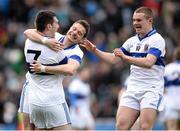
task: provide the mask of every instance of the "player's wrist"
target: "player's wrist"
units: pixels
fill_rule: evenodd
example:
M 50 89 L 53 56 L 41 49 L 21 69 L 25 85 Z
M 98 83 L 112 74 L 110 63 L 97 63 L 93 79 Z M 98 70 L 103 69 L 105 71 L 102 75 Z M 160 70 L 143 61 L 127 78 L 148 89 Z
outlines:
M 95 52 L 97 48 L 95 45 L 92 47 L 92 52 Z
M 42 37 L 44 38 L 40 41 L 44 44 L 47 45 L 48 41 L 48 38 L 46 37 Z
M 46 66 L 42 65 L 41 64 L 40 71 L 42 72 L 46 72 Z

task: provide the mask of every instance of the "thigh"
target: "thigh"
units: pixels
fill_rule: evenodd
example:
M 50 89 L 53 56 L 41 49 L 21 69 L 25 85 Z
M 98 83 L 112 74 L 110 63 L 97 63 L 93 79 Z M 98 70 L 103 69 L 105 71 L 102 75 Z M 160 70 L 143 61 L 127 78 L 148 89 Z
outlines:
M 167 131 L 168 130 L 178 130 L 178 120 L 176 119 L 169 119 L 165 121 Z
M 166 107 L 165 110 L 164 116 L 165 118 L 165 122 L 167 130 L 178 130 L 178 111 L 174 109 Z
M 116 121 L 117 129 L 120 130 L 122 129 L 127 130 L 131 128 L 137 119 L 139 115 L 139 110 L 134 109 L 124 106 L 119 106 L 116 116 Z
M 34 130 L 35 128 L 33 124 L 31 123 L 30 122 L 29 114 L 25 113 L 22 113 L 23 121 L 24 130 Z
M 141 129 L 146 130 L 152 130 L 153 127 L 156 120 L 157 114 L 157 110 L 150 108 L 145 108 L 141 110 L 140 113 L 140 125 Z

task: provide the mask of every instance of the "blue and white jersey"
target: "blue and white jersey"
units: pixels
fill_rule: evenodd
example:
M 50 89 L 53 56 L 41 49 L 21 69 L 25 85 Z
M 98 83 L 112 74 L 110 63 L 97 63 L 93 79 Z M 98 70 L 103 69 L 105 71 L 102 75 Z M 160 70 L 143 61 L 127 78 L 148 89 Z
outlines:
M 158 34 L 154 28 L 153 30 L 148 33 L 144 38 L 141 38 L 137 35 L 130 38 L 124 43 L 120 49 L 127 55 L 134 57 L 145 57 L 148 55 L 146 54 L 151 54 L 157 57 L 157 60 L 155 64 L 149 69 L 141 67 L 135 65 L 131 65 L 130 71 L 131 69 L 127 90 L 132 91 L 155 90 L 154 89 L 161 94 L 163 94 L 164 86 L 164 77 L 163 79 L 164 73 L 164 65 L 163 61 L 165 53 L 165 42 L 161 35 L 159 33 Z
M 66 56 L 69 61 L 71 59 L 76 61 L 81 64 L 82 62 L 82 61 L 84 54 L 82 50 L 80 48 L 78 44 L 75 43 L 71 45 L 72 46 L 67 47 L 64 49 L 64 53 Z M 58 39 L 58 42 L 59 40 L 62 44 L 64 41 L 65 35 L 62 35 L 58 33 L 56 33 L 56 35 Z M 63 78 L 66 76 L 62 76 Z
M 180 61 L 176 61 L 176 62 L 171 63 L 167 65 L 166 64 L 165 71 L 165 76 L 164 74 L 165 80 L 165 87 L 166 91 L 165 94 L 165 98 L 167 98 L 165 102 L 167 104 L 165 105 L 174 109 L 178 109 L 179 111 L 180 107 L 180 102 L 179 98 L 180 90 Z
M 82 50 L 80 48 L 78 44 L 75 43 L 70 46 L 64 49 L 65 54 L 68 59 L 72 59 L 75 60 L 81 64 L 82 63 L 82 59 L 84 54 Z M 60 35 L 59 39 L 58 39 L 62 44 L 64 41 L 65 36 L 64 35 Z
M 32 74 L 29 69 L 29 71 L 26 75 L 26 79 L 31 81 L 30 83 L 31 85 L 28 91 L 29 95 L 30 102 L 36 105 L 45 106 L 50 106 L 65 102 L 65 97 L 62 82 L 64 78 L 64 75 L 58 74 L 53 75 L 53 74 L 42 73 L 38 74 Z M 27 40 L 27 43 L 30 43 L 25 45 L 25 56 L 27 57 L 26 61 L 28 65 L 29 66 L 33 59 L 36 59 L 37 55 L 41 64 L 54 66 L 55 65 L 66 64 L 69 58 L 81 63 L 82 62 L 83 54 L 82 50 L 79 47 L 79 45 L 75 44 L 63 50 L 64 51 L 55 52 L 46 46 Z M 63 43 L 64 38 L 65 36 L 58 33 L 56 33 L 55 36 L 56 39 Z M 32 50 L 36 50 L 35 52 L 40 49 L 41 49 L 41 51 L 40 55 L 35 53 L 27 53 L 28 51 L 27 52 L 28 49 Z
M 89 84 L 84 82 L 78 78 L 77 78 L 73 80 L 72 81 L 69 86 L 68 89 L 70 96 L 70 107 L 72 108 L 76 108 L 76 107 L 80 108 L 85 111 L 88 110 L 89 112 L 90 108 L 90 97 L 91 93 L 90 86 Z
M 63 75 L 57 74 L 49 74 L 45 73 L 33 74 L 34 73 L 29 70 L 29 74 L 28 72 L 27 77 L 29 80 L 30 87 L 29 90 L 29 101 L 32 105 L 33 104 L 41 106 L 50 106 L 55 105 L 59 103 L 63 103 L 65 101 L 64 92 L 62 84 L 63 79 Z M 24 51 L 26 62 L 29 68 L 33 60 L 37 60 L 44 65 L 48 65 L 52 66 L 55 65 L 66 64 L 67 62 L 67 58 L 65 55 L 64 51 L 62 51 L 56 52 L 50 49 L 46 46 L 27 39 L 25 45 Z

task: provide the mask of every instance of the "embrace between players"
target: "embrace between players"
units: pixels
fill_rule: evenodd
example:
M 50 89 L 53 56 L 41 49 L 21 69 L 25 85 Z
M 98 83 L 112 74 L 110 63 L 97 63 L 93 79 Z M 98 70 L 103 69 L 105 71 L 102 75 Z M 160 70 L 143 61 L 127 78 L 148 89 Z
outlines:
M 36 30 L 30 30 L 25 31 L 25 35 L 29 38 L 26 42 L 25 47 L 25 55 L 27 64 L 29 67 L 29 71 L 26 76 L 27 81 L 23 88 L 27 87 L 21 95 L 20 110 L 24 115 L 24 124 L 26 129 L 34 129 L 34 125 L 36 129 L 71 129 L 71 120 L 69 114 L 69 110 L 65 100 L 62 82 L 65 74 L 74 75 L 81 63 L 83 55 L 83 53 L 79 47 L 79 45 L 85 48 L 102 59 L 112 64 L 122 60 L 131 64 L 131 72 L 126 91 L 121 98 L 116 117 L 116 126 L 117 130 L 125 130 L 130 129 L 139 117 L 140 126 L 139 129 L 144 130 L 150 130 L 152 129 L 157 116 L 158 112 L 163 110 L 163 101 L 164 81 L 163 77 L 164 73 L 164 65 L 163 61 L 165 53 L 165 42 L 161 35 L 152 27 L 153 23 L 153 17 L 152 10 L 147 7 L 140 7 L 134 11 L 133 18 L 133 26 L 136 32 L 136 35 L 130 38 L 119 48 L 114 49 L 113 53 L 101 51 L 93 44 L 88 40 L 86 38 L 90 28 L 87 21 L 81 20 L 76 21 L 70 28 L 65 36 L 57 33 L 57 29 L 59 28 L 58 21 L 54 13 L 50 12 L 52 20 L 44 23 L 44 30 L 38 30 L 38 22 L 42 23 L 41 16 L 37 22 L 38 15 L 48 12 L 45 11 L 38 14 L 36 20 Z M 46 86 L 47 82 L 51 82 L 50 85 Z M 37 52 L 38 48 L 42 51 Z

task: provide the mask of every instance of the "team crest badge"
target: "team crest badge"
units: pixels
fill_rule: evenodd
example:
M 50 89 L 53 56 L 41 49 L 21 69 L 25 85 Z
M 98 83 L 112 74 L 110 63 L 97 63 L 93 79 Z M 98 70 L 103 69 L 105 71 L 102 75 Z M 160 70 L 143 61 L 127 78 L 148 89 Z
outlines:
M 148 49 L 149 45 L 147 44 L 144 45 L 144 50 L 145 52 L 149 50 Z

